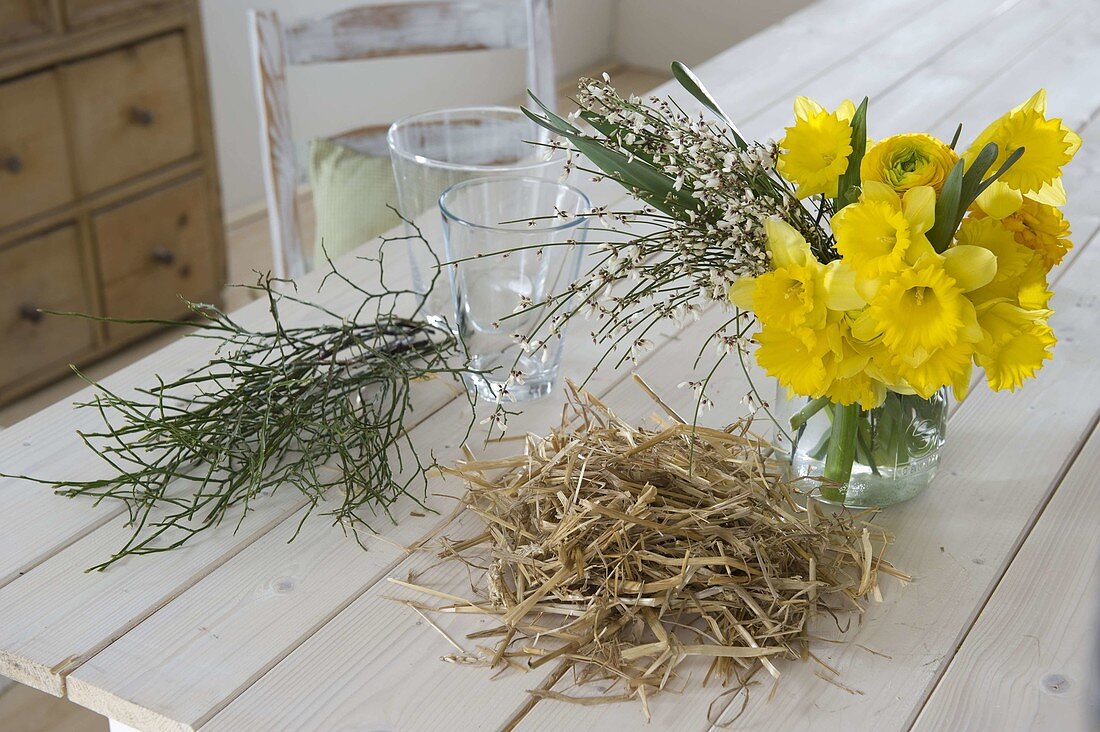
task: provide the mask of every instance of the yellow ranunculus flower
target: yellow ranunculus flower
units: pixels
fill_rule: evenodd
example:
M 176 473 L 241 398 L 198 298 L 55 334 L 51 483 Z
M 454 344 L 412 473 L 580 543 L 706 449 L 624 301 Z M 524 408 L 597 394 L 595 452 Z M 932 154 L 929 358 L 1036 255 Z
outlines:
M 988 383 L 992 390 L 1015 390 L 1027 379 L 1033 377 L 1047 359 L 1051 358 L 1056 339 L 1046 320 L 1050 310 L 1028 310 L 1008 302 L 993 302 L 980 308 L 978 317 L 984 336 L 978 347 L 975 359 L 978 365 L 985 369 Z
M 1066 254 L 1072 247 L 1071 234 L 1068 222 L 1056 207 L 1026 198 L 998 180 L 978 197 L 972 212 L 976 218 L 988 217 L 1000 220 L 1005 227 L 1013 233 L 1016 241 L 1038 253 L 1047 272 L 1063 260 Z
M 921 186 L 908 190 L 902 198 L 887 184 L 871 181 L 864 183 L 860 201 L 843 208 L 832 217 L 831 225 L 836 241 L 836 248 L 845 263 L 849 265 L 862 280 L 871 280 L 897 270 L 908 260 L 932 250 L 924 233 L 934 224 L 935 194 L 931 187 Z
M 1041 89 L 1027 101 L 992 123 L 977 137 L 962 157 L 969 166 L 983 147 L 992 141 L 998 145 L 998 157 L 991 169 L 996 170 L 1014 150 L 1023 147 L 1025 151 L 1021 158 L 999 179 L 1021 193 L 1042 203 L 1058 206 L 1065 204 L 1065 192 L 1061 182 L 1061 168 L 1070 161 L 1081 145 L 1081 138 L 1058 118 L 1050 119 L 1046 118 L 1046 91 Z
M 1071 233 L 1068 222 L 1058 208 L 1029 199 L 1025 199 L 1019 211 L 1003 219 L 1002 223 L 1014 233 L 1017 242 L 1037 252 L 1048 272 L 1062 261 L 1073 245 L 1069 237 Z
M 796 117 L 794 125 L 786 128 L 786 135 L 779 141 L 780 153 L 776 167 L 784 178 L 796 185 L 798 198 L 804 198 L 816 194 L 823 194 L 830 197 L 836 197 L 839 178 L 847 170 L 848 158 L 852 152 L 851 141 L 852 132 L 851 123 L 856 107 L 847 99 L 835 112 L 829 112 L 812 100 L 801 96 L 795 100 L 794 110 Z
M 873 181 L 884 183 L 900 193 L 918 186 L 931 186 L 938 194 L 946 178 L 958 160 L 958 155 L 947 145 L 933 136 L 922 133 L 905 133 L 886 138 L 869 147 L 863 159 L 860 171 L 862 182 Z

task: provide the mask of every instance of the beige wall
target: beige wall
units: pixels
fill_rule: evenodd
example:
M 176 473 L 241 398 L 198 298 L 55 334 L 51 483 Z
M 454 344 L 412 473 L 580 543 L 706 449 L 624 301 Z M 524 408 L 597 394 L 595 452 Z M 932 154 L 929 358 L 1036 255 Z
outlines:
M 289 83 L 295 136 L 303 140 L 367 125 L 388 123 L 404 115 L 435 108 L 467 104 L 498 103 L 518 97 L 525 87 L 523 51 L 495 51 L 419 58 L 411 57 L 292 69 Z M 327 13 L 354 4 L 379 4 L 390 0 L 202 0 L 203 19 L 224 205 L 229 216 L 264 199 L 255 97 L 251 76 L 251 56 L 246 21 L 248 8 L 271 8 L 287 19 Z M 554 7 L 559 74 L 570 74 L 610 56 L 611 21 L 614 0 L 557 0 Z
M 667 69 L 672 60 L 680 60 L 690 65 L 698 64 L 802 8 L 811 4 L 811 0 L 616 0 L 613 41 L 616 57 L 625 63 L 650 68 Z

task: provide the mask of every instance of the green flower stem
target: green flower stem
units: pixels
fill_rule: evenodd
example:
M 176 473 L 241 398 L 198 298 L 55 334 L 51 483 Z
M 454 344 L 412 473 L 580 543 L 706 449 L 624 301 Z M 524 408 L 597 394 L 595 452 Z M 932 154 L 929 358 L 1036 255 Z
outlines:
M 804 427 L 813 416 L 823 408 L 830 403 L 827 397 L 819 397 L 811 401 L 804 407 L 790 418 L 790 424 L 792 429 L 797 431 Z
M 843 502 L 843 490 L 850 478 L 855 457 L 856 441 L 860 416 L 860 408 L 858 404 L 846 405 L 833 405 L 833 420 L 823 475 L 825 479 L 837 485 L 822 485 L 821 490 L 822 497 L 829 501 Z

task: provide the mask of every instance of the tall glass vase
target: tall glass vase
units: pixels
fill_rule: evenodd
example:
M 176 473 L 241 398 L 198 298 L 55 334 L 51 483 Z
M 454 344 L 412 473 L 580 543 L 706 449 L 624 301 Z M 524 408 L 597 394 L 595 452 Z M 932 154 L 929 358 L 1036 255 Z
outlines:
M 870 410 L 830 403 L 827 399 L 787 398 L 785 389 L 779 387 L 774 415 L 778 424 L 774 442 L 781 457 L 787 459 L 792 478 L 816 478 L 814 493 L 825 502 L 857 508 L 885 506 L 913 498 L 930 484 L 938 468 L 941 448 L 945 442 L 948 411 L 948 390 L 943 389 L 928 399 L 889 392 L 883 405 Z

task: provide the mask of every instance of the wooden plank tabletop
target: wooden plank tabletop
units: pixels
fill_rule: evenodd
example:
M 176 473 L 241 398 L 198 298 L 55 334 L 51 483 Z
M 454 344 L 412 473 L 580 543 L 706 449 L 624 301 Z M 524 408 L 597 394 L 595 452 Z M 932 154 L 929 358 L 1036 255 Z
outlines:
M 1017 394 L 992 394 L 981 383 L 952 416 L 940 474 L 926 494 L 879 517 L 899 537 L 890 559 L 915 577 L 906 588 L 887 582 L 882 597 L 840 644 L 822 644 L 814 651 L 839 674 L 834 685 L 808 664 L 784 663 L 781 685 L 771 703 L 767 682 L 713 704 L 721 689 L 700 686 L 703 663 L 684 666 L 683 692 L 651 699 L 652 729 L 707 730 L 744 708 L 735 728 L 802 729 L 1091 729 L 1088 702 L 1095 694 L 1100 499 L 1093 488 L 1100 463 L 1100 438 L 1092 437 L 1100 412 L 1100 319 L 1094 287 L 1100 276 L 1100 195 L 1096 195 L 1100 102 L 1100 25 L 1095 6 L 1071 0 L 823 0 L 711 60 L 696 72 L 752 137 L 776 137 L 790 118 L 792 97 L 803 92 L 828 105 L 869 94 L 871 135 L 923 129 L 947 137 L 961 120 L 966 139 L 1042 85 L 1049 89 L 1050 109 L 1082 134 L 1086 143 L 1065 174 L 1076 247 L 1056 275 L 1053 324 L 1061 342 L 1038 380 Z M 521 729 L 635 729 L 644 723 L 635 703 L 593 707 L 531 700 L 532 687 L 568 690 L 572 679 L 553 666 L 500 677 L 438 661 L 451 647 L 398 599 L 410 596 L 384 579 L 416 573 L 442 591 L 468 592 L 469 577 L 456 564 L 436 566 L 434 554 L 412 550 L 437 538 L 477 534 L 476 517 L 455 511 L 462 485 L 439 478 L 428 489 L 428 515 L 409 500 L 398 504 L 396 526 L 381 518 L 365 552 L 320 516 L 310 516 L 292 543 L 305 503 L 288 492 L 261 503 L 236 534 L 231 522 L 179 550 L 125 560 L 103 574 L 83 571 L 118 547 L 127 532 L 121 507 L 59 498 L 34 483 L 0 480 L 0 674 L 72 700 L 140 730 Z M 59 403 L 0 434 L 0 467 L 5 472 L 88 478 L 105 470 L 79 443 L 75 430 L 95 425 L 95 416 Z M 691 395 L 675 385 L 684 380 L 682 344 L 694 345 L 725 318 L 715 307 L 682 332 L 662 331 L 636 370 L 677 409 L 690 409 Z M 447 384 L 422 388 L 413 438 L 446 459 L 460 456 L 455 439 L 466 405 Z M 205 362 L 210 346 L 184 339 L 109 378 L 109 386 L 125 391 Z M 590 387 L 628 421 L 645 420 L 653 406 L 623 371 L 600 373 Z M 746 383 L 738 369 L 727 369 L 708 420 L 725 423 L 739 414 Z M 530 406 L 516 428 L 545 432 L 560 414 L 560 395 Z M 597 352 L 584 338 L 573 338 L 565 351 L 564 373 L 585 373 Z M 479 628 L 484 619 L 453 617 L 437 621 L 455 639 Z M 355 293 L 332 287 L 317 297 L 331 310 L 350 310 Z M 246 325 L 266 322 L 265 304 L 256 302 L 236 314 Z M 621 193 L 607 184 L 592 191 L 597 202 L 615 202 Z M 366 276 L 365 266 L 345 257 L 341 270 Z M 304 323 L 313 314 L 293 310 L 288 320 Z M 689 103 L 670 84 L 657 90 Z M 304 292 L 315 290 L 318 276 L 302 282 Z

